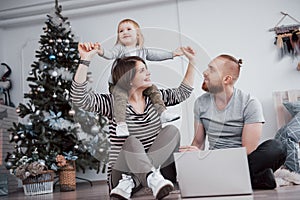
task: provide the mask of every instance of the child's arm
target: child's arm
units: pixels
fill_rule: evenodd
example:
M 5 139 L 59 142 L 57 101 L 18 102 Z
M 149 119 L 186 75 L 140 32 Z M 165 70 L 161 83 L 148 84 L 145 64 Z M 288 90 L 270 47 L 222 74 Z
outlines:
M 174 57 L 183 55 L 183 52 L 180 47 L 173 51 L 173 52 L 161 49 L 148 48 L 146 49 L 145 47 L 144 52 L 146 55 L 146 59 L 150 61 L 161 61 L 171 59 L 175 58 Z
M 122 53 L 124 52 L 124 48 L 120 45 L 119 44 L 115 45 L 112 49 L 109 50 L 105 49 L 99 44 L 99 47 L 97 51 L 98 55 L 106 59 L 111 60 L 121 57 Z

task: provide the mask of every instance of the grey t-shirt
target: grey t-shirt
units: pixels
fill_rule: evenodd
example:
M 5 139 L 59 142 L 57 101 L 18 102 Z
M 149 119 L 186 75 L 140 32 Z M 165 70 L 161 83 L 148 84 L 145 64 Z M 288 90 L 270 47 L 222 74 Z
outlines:
M 197 98 L 194 105 L 194 119 L 196 120 L 204 126 L 206 136 L 208 136 L 209 145 L 209 149 L 218 149 L 227 148 L 242 147 L 242 133 L 244 124 L 248 124 L 261 122 L 265 123 L 261 104 L 257 99 L 247 94 L 236 88 L 234 88 L 233 95 L 228 104 L 224 110 L 218 110 L 215 104 L 214 97 L 211 93 L 206 93 Z

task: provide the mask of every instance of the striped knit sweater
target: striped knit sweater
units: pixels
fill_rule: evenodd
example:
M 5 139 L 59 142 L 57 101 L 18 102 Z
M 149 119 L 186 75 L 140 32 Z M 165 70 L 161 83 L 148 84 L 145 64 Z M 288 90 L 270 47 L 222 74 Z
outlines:
M 74 81 L 73 81 L 71 89 L 72 101 L 75 105 L 87 111 L 99 113 L 101 115 L 107 117 L 108 121 L 110 147 L 109 154 L 109 159 L 107 175 L 109 181 L 111 170 L 126 139 L 126 137 L 116 137 L 116 124 L 114 119 L 112 115 L 114 102 L 112 94 L 100 94 L 88 89 L 87 82 L 80 84 Z M 144 146 L 145 150 L 147 151 L 154 141 L 162 127 L 159 116 L 156 110 L 149 97 L 146 97 L 146 107 L 144 113 L 140 114 L 136 113 L 131 105 L 127 103 L 126 114 L 126 121 L 130 135 L 133 135 L 141 141 Z M 170 106 L 178 104 L 183 101 L 189 97 L 193 89 L 189 86 L 183 83 L 182 82 L 178 88 L 168 89 L 160 89 L 161 94 L 166 106 Z

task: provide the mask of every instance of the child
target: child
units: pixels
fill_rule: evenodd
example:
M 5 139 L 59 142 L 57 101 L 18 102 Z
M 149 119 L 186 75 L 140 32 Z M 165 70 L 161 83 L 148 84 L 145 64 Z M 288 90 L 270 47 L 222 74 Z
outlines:
M 98 55 L 106 59 L 114 59 L 123 57 L 128 56 L 138 56 L 145 60 L 154 61 L 160 61 L 168 59 L 173 59 L 173 57 L 183 55 L 183 52 L 179 48 L 172 52 L 154 49 L 148 49 L 143 47 L 144 41 L 143 36 L 141 32 L 140 27 L 137 22 L 131 19 L 125 19 L 118 23 L 117 40 L 115 46 L 110 50 L 103 49 L 100 44 L 98 51 Z M 117 124 L 116 132 L 118 136 L 125 136 L 129 134 L 125 118 L 126 118 L 125 112 L 128 98 L 128 94 L 120 87 L 118 87 L 117 83 L 113 83 L 111 76 L 109 82 L 110 87 L 109 90 L 114 96 L 115 104 L 113 113 Z M 166 112 L 166 106 L 165 106 L 160 93 L 155 85 L 144 91 L 144 94 L 150 97 L 152 102 L 154 103 L 155 107 L 159 114 L 162 123 L 173 121 L 179 119 L 179 115 L 173 114 Z

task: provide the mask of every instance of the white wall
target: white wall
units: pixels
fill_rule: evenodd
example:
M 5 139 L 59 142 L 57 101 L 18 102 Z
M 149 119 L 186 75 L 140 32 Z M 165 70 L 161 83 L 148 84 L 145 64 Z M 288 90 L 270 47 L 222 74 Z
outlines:
M 100 41 L 102 45 L 108 48 L 114 44 L 117 23 L 124 18 L 132 18 L 139 22 L 143 30 L 147 46 L 169 49 L 174 49 L 181 45 L 190 45 L 197 50 L 200 62 L 195 91 L 190 99 L 184 104 L 172 109 L 182 113 L 182 120 L 175 123 L 182 130 L 182 144 L 189 144 L 193 135 L 193 119 L 192 112 L 194 99 L 202 93 L 200 86 L 202 79 L 201 74 L 210 59 L 221 53 L 228 53 L 240 58 L 244 61 L 240 79 L 237 84 L 238 87 L 253 94 L 262 102 L 266 121 L 262 140 L 274 137 L 276 130 L 276 123 L 272 97 L 272 91 L 299 89 L 300 73 L 295 69 L 299 60 L 293 60 L 287 57 L 281 60 L 277 60 L 277 52 L 274 43 L 274 33 L 267 30 L 273 28 L 282 16 L 279 11 L 287 12 L 300 21 L 299 7 L 300 1 L 296 0 L 285 1 L 281 0 L 202 0 L 160 0 L 130 1 L 92 6 L 88 7 L 71 8 L 69 2 L 82 2 L 76 0 L 62 1 L 63 9 L 62 15 L 68 17 L 71 23 L 73 31 L 81 41 Z M 5 20 L 0 10 L 0 54 L 1 62 L 7 62 L 13 69 L 12 77 L 14 84 L 11 94 L 13 102 L 17 105 L 23 99 L 23 91 L 28 83 L 24 82 L 30 68 L 30 64 L 35 60 L 35 51 L 39 47 L 38 43 L 47 14 L 40 10 L 35 13 L 37 17 L 23 22 L 20 18 L 18 23 Z M 149 63 L 154 82 L 162 87 L 171 86 L 180 82 L 187 62 L 184 58 L 175 58 L 174 60 L 157 63 Z M 107 91 L 107 80 L 111 62 L 96 57 L 90 68 L 94 77 L 94 85 L 97 90 Z M 287 18 L 281 24 L 290 24 L 295 22 Z M 95 4 L 96 0 L 88 0 L 85 4 Z M 45 4 L 50 8 L 47 0 L 44 0 Z M 1 9 L 3 2 L 0 2 Z M 30 1 L 24 0 L 25 3 Z

